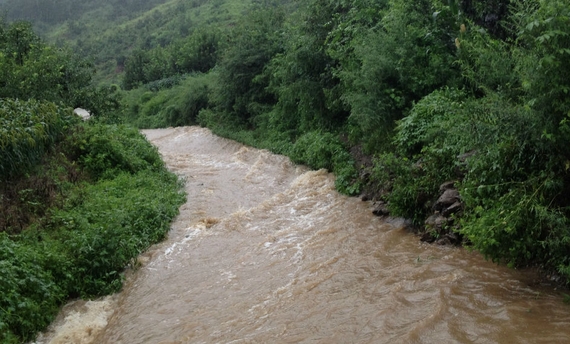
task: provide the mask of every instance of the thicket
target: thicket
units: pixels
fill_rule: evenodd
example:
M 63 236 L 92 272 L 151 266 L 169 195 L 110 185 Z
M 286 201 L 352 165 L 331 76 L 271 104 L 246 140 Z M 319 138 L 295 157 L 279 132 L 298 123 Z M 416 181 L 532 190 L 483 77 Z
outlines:
M 179 126 L 196 123 L 199 112 L 210 106 L 209 95 L 212 86 L 214 75 L 199 73 L 172 78 L 168 78 L 149 83 L 143 86 L 123 93 L 123 99 L 126 107 L 124 119 L 139 128 L 156 128 L 172 126 Z
M 33 32 L 29 24 L 19 22 L 10 25 L 0 22 L 0 75 L 6 76 L 0 80 L 0 293 L 0 343 L 17 343 L 31 340 L 48 325 L 64 302 L 75 297 L 93 297 L 118 291 L 121 287 L 125 267 L 133 263 L 139 253 L 165 236 L 171 221 L 185 197 L 177 177 L 166 170 L 156 148 L 150 145 L 138 130 L 128 126 L 108 123 L 117 122 L 121 110 L 116 89 L 94 87 L 91 83 L 92 70 L 89 64 L 58 49 L 45 45 Z M 72 113 L 72 107 L 82 105 L 91 110 L 94 117 L 87 124 Z
M 27 171 L 39 162 L 48 148 L 61 139 L 63 134 L 73 121 L 71 111 L 59 108 L 53 103 L 34 101 L 23 101 L 7 99 L 0 99 L 0 124 L 2 131 L 0 138 L 0 159 L 2 163 L 0 167 L 0 180 L 6 180 L 15 175 Z
M 392 214 L 411 218 L 419 227 L 432 211 L 442 182 L 453 180 L 460 193 L 464 209 L 456 217 L 453 230 L 464 236 L 465 242 L 493 260 L 515 266 L 537 265 L 567 281 L 570 277 L 569 189 L 570 134 L 568 93 L 570 89 L 570 6 L 564 0 L 494 0 L 472 1 L 446 0 L 356 0 L 264 1 L 240 2 L 223 1 L 194 3 L 183 5 L 174 1 L 159 6 L 110 33 L 98 34 L 114 47 L 107 46 L 92 33 L 72 35 L 78 47 L 98 55 L 98 61 L 125 72 L 122 84 L 127 105 L 124 118 L 141 127 L 199 124 L 210 127 L 216 133 L 290 156 L 297 162 L 336 172 L 338 189 L 353 195 L 365 190 L 386 202 Z M 373 156 L 373 164 L 350 153 L 357 151 Z
M 166 47 L 156 47 L 148 50 L 138 49 L 132 52 L 126 59 L 124 65 L 124 73 L 122 83 L 123 88 L 127 90 L 134 88 L 141 85 L 171 78 L 190 73 L 203 73 L 207 72 L 216 65 L 218 57 L 218 48 L 220 36 L 215 28 L 197 29 L 186 38 L 177 40 Z
M 284 11 L 277 2 L 266 2 L 269 6 L 254 7 L 230 30 L 222 31 L 224 46 L 219 48 L 217 65 L 209 74 L 212 79 L 198 115 L 178 124 L 198 123 L 212 128 L 216 133 L 291 156 L 295 161 L 336 171 L 340 190 L 354 195 L 364 189 L 385 200 L 393 215 L 409 217 L 421 228 L 439 195 L 439 184 L 454 180 L 461 195 L 463 210 L 452 229 L 464 236 L 465 242 L 492 260 L 514 266 L 539 266 L 567 281 L 570 277 L 569 186 L 568 115 L 569 111 L 570 7 L 565 1 L 488 0 L 479 2 L 444 0 L 424 0 L 412 2 L 400 0 L 314 0 L 294 3 L 295 11 Z M 359 147 L 374 158 L 373 165 L 360 165 L 348 152 Z
M 67 49 L 54 47 L 46 44 L 35 34 L 30 23 L 26 22 L 16 22 L 9 24 L 0 18 L 0 98 L 8 98 L 25 100 L 33 99 L 65 104 L 66 106 L 74 108 L 81 106 L 96 115 L 104 115 L 108 118 L 118 117 L 119 101 L 116 93 L 117 87 L 95 86 L 92 82 L 92 78 L 95 71 L 93 65 Z

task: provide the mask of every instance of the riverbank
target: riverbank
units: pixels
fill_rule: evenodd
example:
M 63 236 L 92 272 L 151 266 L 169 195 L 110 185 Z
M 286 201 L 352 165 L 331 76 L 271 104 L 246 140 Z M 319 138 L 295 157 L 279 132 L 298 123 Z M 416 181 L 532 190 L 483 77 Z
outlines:
M 83 343 L 139 343 L 167 341 L 205 342 L 249 340 L 259 342 L 291 340 L 300 342 L 315 340 L 388 343 L 421 339 L 432 342 L 467 341 L 471 338 L 493 342 L 532 343 L 538 341 L 558 342 L 569 335 L 570 316 L 557 289 L 534 283 L 535 275 L 530 271 L 513 270 L 484 260 L 480 254 L 460 248 L 422 243 L 415 234 L 409 233 L 403 219 L 373 216 L 373 202 L 342 195 L 335 191 L 335 176 L 324 170 L 313 171 L 293 164 L 286 158 L 213 135 L 207 128 L 181 127 L 144 131 L 146 137 L 157 146 L 169 169 L 186 180 L 185 189 L 188 196 L 165 241 L 153 246 L 139 258 L 140 264 L 121 292 L 113 296 L 112 303 L 105 299 L 87 304 L 81 302 L 70 308 L 56 329 L 59 344 L 70 338 L 80 338 Z
M 207 123 L 215 134 L 258 148 L 268 149 L 276 153 L 289 156 L 294 162 L 307 165 L 315 169 L 326 168 L 336 175 L 335 185 L 338 191 L 374 203 L 373 213 L 381 217 L 390 216 L 405 218 L 405 226 L 422 241 L 439 245 L 463 246 L 476 251 L 496 263 L 518 269 L 528 269 L 539 273 L 533 280 L 532 285 L 548 285 L 553 288 L 568 289 L 568 279 L 557 266 L 542 257 L 538 256 L 524 263 L 516 264 L 480 249 L 473 243 L 472 239 L 480 240 L 479 236 L 474 236 L 464 229 L 473 226 L 474 207 L 469 182 L 465 183 L 468 158 L 478 158 L 473 152 L 453 158 L 459 163 L 446 168 L 447 173 L 438 173 L 433 170 L 433 161 L 412 161 L 395 153 L 387 153 L 374 156 L 365 152 L 361 145 L 351 145 L 344 135 L 320 132 L 312 132 L 293 143 L 268 134 L 262 130 L 253 130 L 229 128 L 222 122 Z M 487 230 L 494 230 L 498 224 L 492 222 L 485 224 Z M 467 205 L 461 193 L 469 190 Z M 565 257 L 566 251 L 562 251 L 556 259 Z M 493 210 L 488 210 L 483 216 L 493 215 Z M 539 243 L 538 239 L 532 239 L 537 241 L 526 245 L 535 246 Z M 499 241 L 494 244 L 499 248 Z
M 557 290 L 539 286 L 530 287 L 533 276 L 525 272 L 509 269 L 484 260 L 480 254 L 459 248 L 422 243 L 404 228 L 401 221 L 387 221 L 372 214 L 373 204 L 335 192 L 335 176 L 323 169 L 315 171 L 293 164 L 288 158 L 212 135 L 208 128 L 181 127 L 146 131 L 145 135 L 158 147 L 170 170 L 186 179 L 187 203 L 182 206 L 166 241 L 154 246 L 132 280 L 118 297 L 118 306 L 96 343 L 195 342 L 227 342 L 247 340 L 255 342 L 293 341 L 361 342 L 390 343 L 401 341 L 460 342 L 471 338 L 493 342 L 558 341 L 569 334 L 570 315 Z
M 404 219 L 402 223 L 408 231 L 415 234 L 420 241 L 438 245 L 449 245 L 471 249 L 471 243 L 460 231 L 460 224 L 463 207 L 460 194 L 455 186 L 460 182 L 456 180 L 446 182 L 440 185 L 438 197 L 427 201 L 432 207 L 433 213 L 426 218 L 422 225 L 414 224 L 411 219 Z M 389 206 L 386 201 L 391 190 L 387 189 L 384 184 L 379 183 L 371 178 L 374 167 L 374 157 L 364 153 L 361 146 L 354 146 L 349 150 L 358 168 L 358 182 L 362 185 L 362 189 L 358 197 L 363 201 L 371 201 L 373 205 L 373 214 L 387 219 L 391 218 Z M 547 286 L 554 289 L 563 291 L 562 299 L 566 303 L 570 303 L 568 279 L 551 267 L 547 268 L 539 262 L 537 262 L 521 268 L 530 272 L 535 277 L 528 281 L 530 286 Z
M 88 299 L 117 292 L 122 288 L 125 267 L 134 264 L 138 255 L 152 244 L 164 239 L 169 228 L 169 223 L 178 212 L 178 207 L 185 199 L 176 176 L 167 171 L 157 152 L 136 129 L 124 126 L 74 122 L 47 149 L 39 163 L 28 168 L 25 174 L 15 174 L 2 182 L 1 188 L 2 216 L 0 238 L 0 275 L 2 279 L 0 286 L 0 342 L 9 344 L 30 341 L 53 320 L 60 307 L 70 299 L 81 298 Z

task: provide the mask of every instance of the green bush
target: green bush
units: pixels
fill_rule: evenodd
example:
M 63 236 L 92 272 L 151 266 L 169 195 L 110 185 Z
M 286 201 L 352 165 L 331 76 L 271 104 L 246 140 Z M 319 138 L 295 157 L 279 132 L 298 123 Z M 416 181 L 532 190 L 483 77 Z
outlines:
M 438 185 L 447 180 L 462 180 L 458 184 L 464 208 L 460 232 L 468 238 L 473 247 L 492 260 L 514 266 L 540 265 L 547 270 L 558 270 L 567 280 L 570 257 L 567 253 L 570 241 L 564 183 L 567 168 L 562 160 L 552 153 L 555 149 L 544 130 L 548 125 L 530 107 L 517 104 L 502 94 L 487 90 L 487 95 L 480 98 L 467 97 L 463 92 L 448 89 L 433 92 L 414 105 L 409 115 L 398 123 L 394 140 L 397 153 L 382 154 L 376 159 L 373 177 L 380 185 L 388 185 L 391 191 L 387 197 L 392 214 L 411 218 L 419 226 L 432 210 L 433 201 L 438 197 Z
M 212 92 L 212 101 L 217 111 L 230 114 L 244 123 L 267 110 L 276 103 L 275 96 L 268 91 L 269 81 L 264 72 L 266 66 L 272 58 L 283 51 L 282 38 L 282 27 L 285 16 L 283 9 L 276 9 L 271 6 L 256 5 L 253 9 L 246 14 L 232 30 L 228 38 L 227 48 L 222 52 L 220 61 L 216 67 L 217 79 Z
M 77 191 L 80 193 L 71 197 L 70 201 L 63 209 L 53 211 L 50 226 L 56 235 L 65 245 L 69 254 L 73 259 L 73 267 L 74 283 L 69 293 L 85 296 L 102 295 L 118 291 L 122 284 L 122 271 L 127 264 L 150 245 L 163 239 L 169 228 L 169 223 L 178 212 L 178 207 L 184 200 L 184 195 L 178 192 L 179 185 L 175 176 L 165 172 L 155 172 L 148 170 L 136 174 L 122 173 L 111 179 L 101 181 Z
M 421 226 L 429 213 L 430 213 L 432 204 L 437 195 L 439 185 L 448 178 L 448 173 L 436 173 L 437 169 L 442 166 L 433 162 L 426 156 L 425 160 L 413 161 L 406 157 L 398 155 L 394 153 L 384 153 L 377 156 L 374 160 L 374 166 L 372 170 L 371 179 L 375 184 L 381 186 L 380 192 L 388 203 L 389 208 L 392 215 L 411 219 L 415 225 Z M 447 161 L 442 165 L 446 167 Z
M 304 164 L 314 169 L 326 169 L 337 174 L 336 186 L 340 192 L 353 195 L 360 191 L 360 185 L 357 181 L 358 174 L 353 161 L 345 146 L 340 140 L 337 135 L 331 133 L 318 131 L 312 131 L 306 133 L 299 137 L 292 147 L 290 154 L 291 159 L 295 162 L 300 164 Z
M 447 89 L 437 90 L 418 101 L 411 109 L 409 115 L 397 122 L 393 142 L 395 152 L 379 154 L 375 159 L 371 180 L 382 188 L 381 193 L 384 194 L 392 214 L 410 219 L 418 226 L 423 225 L 425 219 L 432 211 L 433 202 L 437 199 L 439 186 L 443 182 L 458 178 L 457 169 L 460 168 L 457 156 L 463 152 L 464 146 L 458 143 L 468 134 L 463 132 L 465 106 L 464 101 L 465 95 L 458 90 Z
M 104 125 L 96 123 L 81 126 L 72 137 L 73 144 L 78 151 L 74 154 L 80 155 L 78 159 L 82 166 L 95 178 L 111 178 L 122 171 L 133 173 L 150 168 L 156 170 L 163 167 L 163 163 L 157 150 L 146 142 L 143 135 L 134 128 L 123 125 Z
M 194 75 L 187 75 L 179 84 L 166 88 L 159 88 L 155 91 L 145 91 L 153 85 L 146 85 L 137 89 L 132 90 L 125 93 L 125 98 L 127 106 L 127 115 L 125 121 L 139 128 L 152 128 L 189 125 L 195 124 L 198 120 L 198 115 L 201 110 L 210 107 L 210 103 L 209 94 L 214 77 L 210 74 L 196 74 Z
M 396 132 L 394 139 L 394 143 L 399 150 L 410 156 L 421 153 L 423 147 L 439 145 L 445 140 L 449 132 L 454 129 L 449 127 L 454 123 L 452 119 L 460 115 L 464 110 L 464 100 L 466 96 L 458 90 L 446 88 L 442 90 L 437 90 L 424 97 L 413 106 L 409 114 L 397 123 Z
M 166 123 L 170 126 L 179 126 L 195 124 L 200 110 L 210 107 L 209 98 L 209 94 L 211 79 L 208 75 L 193 76 L 191 81 L 184 84 L 177 95 L 175 104 L 169 106 L 165 111 L 165 117 Z
M 45 252 L 25 243 L 15 242 L 4 233 L 0 233 L 0 283 L 0 293 L 2 297 L 0 301 L 0 341 L 4 343 L 17 342 L 17 337 L 21 340 L 29 340 L 33 338 L 38 330 L 47 326 L 58 311 L 58 306 L 65 297 L 65 291 L 51 273 L 50 260 L 50 255 L 58 255 L 58 252 Z
M 40 161 L 44 154 L 56 141 L 60 139 L 70 126 L 76 120 L 70 110 L 59 107 L 52 103 L 32 100 L 25 101 L 6 99 L 0 99 L 0 179 L 4 179 L 16 174 L 21 174 Z
M 341 97 L 349 105 L 351 110 L 349 121 L 354 128 L 351 138 L 364 144 L 366 150 L 374 153 L 383 152 L 387 143 L 385 138 L 391 136 L 395 121 L 404 118 L 413 104 L 436 89 L 446 85 L 452 86 L 457 82 L 458 76 L 456 64 L 456 48 L 453 44 L 453 39 L 456 35 L 455 18 L 446 2 L 427 0 L 411 1 L 396 0 L 388 2 L 386 9 L 380 11 L 381 20 L 369 30 L 363 30 L 351 40 L 348 51 L 353 52 L 352 57 L 343 62 L 342 68 L 338 68 L 338 73 L 345 87 Z M 342 49 L 347 49 L 345 44 L 338 44 Z M 367 16 L 365 11 L 360 16 Z
M 495 185 L 480 185 L 477 190 L 471 190 L 463 193 L 470 210 L 468 215 L 463 219 L 461 232 L 467 236 L 475 248 L 487 257 L 494 261 L 507 263 L 510 267 L 525 266 L 531 264 L 536 264 L 546 269 L 557 269 L 567 280 L 570 276 L 567 270 L 570 265 L 570 258 L 568 254 L 568 248 L 570 244 L 570 237 L 569 222 L 564 213 L 544 203 L 544 188 L 549 187 L 545 184 L 553 181 L 546 179 L 541 186 L 534 181 L 512 184 L 509 191 L 505 192 L 496 199 L 479 196 L 474 203 L 475 194 L 478 190 L 484 196 L 486 189 L 495 189 Z

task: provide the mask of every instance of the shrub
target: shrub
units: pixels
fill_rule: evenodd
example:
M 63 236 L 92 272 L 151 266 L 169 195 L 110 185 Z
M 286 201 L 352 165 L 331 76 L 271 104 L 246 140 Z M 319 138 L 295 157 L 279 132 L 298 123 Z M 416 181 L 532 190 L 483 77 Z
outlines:
M 176 181 L 176 177 L 166 172 L 155 172 L 148 170 L 132 175 L 124 172 L 109 180 L 104 180 L 80 190 L 63 209 L 53 211 L 50 226 L 64 243 L 73 261 L 74 284 L 70 293 L 84 296 L 101 295 L 118 291 L 122 284 L 122 271 L 127 264 L 150 245 L 163 239 L 169 228 L 170 221 L 178 212 L 178 206 L 184 201 L 184 195 L 178 192 L 179 185 Z
M 156 148 L 148 144 L 141 133 L 134 128 L 123 125 L 104 125 L 96 123 L 83 125 L 80 130 L 77 130 L 71 139 L 73 145 L 77 151 L 78 159 L 82 166 L 95 178 L 110 178 L 122 171 L 133 173 L 150 168 L 157 170 L 164 165 Z
M 395 152 L 381 154 L 376 157 L 371 178 L 374 183 L 382 187 L 382 193 L 388 202 L 390 210 L 393 215 L 405 217 L 411 219 L 416 225 L 421 226 L 427 216 L 432 211 L 432 204 L 438 196 L 438 188 L 440 184 L 448 180 L 456 178 L 458 164 L 457 157 L 465 147 L 457 143 L 463 135 L 462 118 L 464 110 L 463 92 L 446 88 L 441 90 L 436 90 L 416 103 L 410 111 L 409 115 L 398 122 L 395 131 L 393 142 Z
M 0 99 L 0 155 L 0 179 L 4 179 L 17 174 L 21 174 L 40 161 L 44 154 L 69 128 L 72 122 L 76 120 L 70 110 L 59 107 L 52 103 L 32 100 L 27 101 Z
M 394 0 L 388 2 L 387 8 L 381 12 L 383 17 L 372 29 L 365 30 L 352 39 L 349 46 L 354 50 L 354 57 L 343 62 L 344 66 L 337 71 L 346 87 L 341 96 L 350 107 L 351 111 L 349 122 L 355 129 L 351 138 L 363 143 L 368 152 L 382 152 L 386 142 L 385 137 L 390 135 L 394 128 L 394 122 L 405 117 L 412 104 L 436 89 L 446 85 L 454 85 L 458 75 L 455 62 L 457 50 L 453 44 L 455 19 L 448 6 L 444 6 L 443 2 L 427 0 L 411 1 Z
M 442 90 L 437 90 L 426 96 L 415 104 L 408 115 L 398 122 L 394 139 L 395 146 L 405 154 L 410 155 L 419 154 L 425 146 L 436 146 L 441 143 L 452 129 L 450 126 L 453 123 L 452 118 L 459 115 L 463 110 L 464 105 L 463 100 L 467 97 L 461 92 L 454 89 L 446 88 Z
M 184 202 L 185 196 L 180 190 L 182 186 L 176 176 L 166 171 L 156 149 L 148 143 L 137 130 L 123 126 L 110 126 L 95 123 L 80 125 L 74 134 L 60 144 L 59 150 L 78 160 L 84 169 L 93 174 L 94 183 L 80 182 L 75 184 L 70 180 L 65 183 L 66 199 L 58 208 L 52 205 L 45 216 L 17 235 L 9 236 L 5 233 L 0 234 L 0 292 L 4 296 L 0 302 L 0 342 L 14 343 L 32 339 L 38 331 L 43 330 L 57 313 L 59 305 L 70 297 L 91 297 L 116 292 L 121 288 L 124 268 L 140 253 L 154 243 L 164 238 L 169 228 L 170 221 L 177 215 L 179 206 Z M 68 165 L 61 164 L 64 170 Z
M 150 85 L 129 91 L 125 95 L 128 110 L 127 113 L 126 121 L 139 128 L 156 128 L 161 127 L 191 125 L 196 123 L 199 112 L 203 109 L 210 107 L 209 92 L 211 88 L 212 80 L 212 75 L 208 74 L 196 74 L 187 76 L 178 84 L 168 88 L 158 88 L 153 92 L 144 92 Z
M 388 203 L 389 208 L 392 215 L 404 217 L 412 220 L 415 225 L 421 226 L 431 210 L 432 203 L 437 196 L 438 188 L 440 184 L 448 178 L 449 173 L 438 173 L 438 169 L 443 165 L 430 160 L 426 155 L 426 160 L 420 160 L 415 162 L 404 156 L 398 155 L 394 153 L 383 153 L 375 158 L 371 176 L 371 180 L 382 188 L 380 193 L 385 195 L 385 199 Z M 447 167 L 447 161 L 444 161 L 443 167 Z
M 16 342 L 16 338 L 27 340 L 33 339 L 37 330 L 46 327 L 58 311 L 58 306 L 65 296 L 65 290 L 58 284 L 51 272 L 48 264 L 50 261 L 49 256 L 59 254 L 55 252 L 43 252 L 36 247 L 13 241 L 4 233 L 0 233 L 0 288 L 1 297 L 0 302 L 0 341 L 5 342 Z

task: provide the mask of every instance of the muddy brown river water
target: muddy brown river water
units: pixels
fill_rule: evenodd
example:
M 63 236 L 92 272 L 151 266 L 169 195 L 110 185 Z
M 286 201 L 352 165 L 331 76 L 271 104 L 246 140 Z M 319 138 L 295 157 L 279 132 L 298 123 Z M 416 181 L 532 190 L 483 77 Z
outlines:
M 334 177 L 325 171 L 312 171 L 292 164 L 287 158 L 244 146 L 213 135 L 206 128 L 184 127 L 143 131 L 149 140 L 157 146 L 169 168 L 186 179 L 187 202 L 173 224 L 168 239 L 139 257 L 141 267 L 129 275 L 123 292 L 97 301 L 77 301 L 66 306 L 50 330 L 38 338 L 38 343 L 363 343 L 570 343 L 570 305 L 563 304 L 560 292 L 550 287 L 528 286 L 534 277 L 531 273 L 511 270 L 486 261 L 476 252 L 422 243 L 396 220 L 387 221 L 372 215 L 370 203 L 338 194 L 334 188 Z

